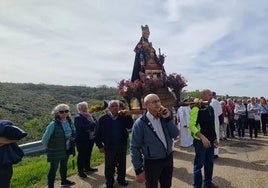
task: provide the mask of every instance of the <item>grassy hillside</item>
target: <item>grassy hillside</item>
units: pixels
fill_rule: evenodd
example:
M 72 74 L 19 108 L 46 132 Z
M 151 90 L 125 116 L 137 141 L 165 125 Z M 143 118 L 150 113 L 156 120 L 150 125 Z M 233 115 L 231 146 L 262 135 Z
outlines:
M 14 122 L 18 126 L 25 129 L 29 133 L 23 142 L 30 141 L 39 140 L 40 136 L 43 132 L 44 128 L 51 119 L 50 115 L 52 108 L 56 105 L 60 103 L 66 103 L 70 105 L 72 116 L 76 113 L 75 105 L 79 102 L 83 101 L 87 101 L 91 105 L 98 104 L 102 104 L 104 100 L 117 99 L 121 99 L 118 93 L 116 88 L 113 88 L 105 86 L 98 87 L 72 86 L 46 85 L 44 84 L 33 84 L 29 83 L 25 84 L 5 83 L 0 83 L 0 119 L 8 119 Z

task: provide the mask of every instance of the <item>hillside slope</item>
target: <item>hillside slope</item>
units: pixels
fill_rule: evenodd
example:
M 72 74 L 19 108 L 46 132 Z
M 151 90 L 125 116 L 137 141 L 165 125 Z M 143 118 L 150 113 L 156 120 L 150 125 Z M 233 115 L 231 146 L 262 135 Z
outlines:
M 14 122 L 17 126 L 22 127 L 30 121 L 34 119 L 41 119 L 45 117 L 50 117 L 51 110 L 54 106 L 60 103 L 66 103 L 70 105 L 72 116 L 76 113 L 75 105 L 79 102 L 83 101 L 87 101 L 91 105 L 97 103 L 101 103 L 105 100 L 114 99 L 120 99 L 119 95 L 116 88 L 110 88 L 106 86 L 103 86 L 96 88 L 81 86 L 62 86 L 56 85 L 34 84 L 29 83 L 25 84 L 9 83 L 0 83 L 0 119 L 8 119 Z

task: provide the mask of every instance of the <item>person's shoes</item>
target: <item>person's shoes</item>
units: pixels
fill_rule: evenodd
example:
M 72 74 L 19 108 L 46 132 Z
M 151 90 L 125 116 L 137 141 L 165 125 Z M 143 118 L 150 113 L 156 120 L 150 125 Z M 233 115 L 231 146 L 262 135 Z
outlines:
M 213 183 L 209 184 L 211 185 L 205 185 L 202 187 L 207 188 L 220 188 L 218 186 Z
M 88 176 L 83 172 L 79 172 L 78 175 L 80 178 L 86 178 Z
M 216 159 L 220 157 L 218 155 L 214 155 L 214 159 Z
M 128 182 L 124 180 L 125 181 L 118 181 L 118 184 L 122 186 L 128 186 Z
M 86 173 L 93 172 L 95 172 L 99 170 L 96 168 L 90 168 L 83 171 Z
M 75 182 L 71 181 L 67 179 L 66 180 L 61 182 L 61 186 L 70 186 L 75 185 Z

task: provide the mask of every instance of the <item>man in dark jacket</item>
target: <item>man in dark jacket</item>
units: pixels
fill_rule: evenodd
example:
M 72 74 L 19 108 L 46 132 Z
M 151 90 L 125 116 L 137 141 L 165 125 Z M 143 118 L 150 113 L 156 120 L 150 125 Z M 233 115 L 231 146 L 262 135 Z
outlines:
M 114 183 L 114 179 L 115 167 L 117 167 L 118 174 L 117 179 L 118 183 L 123 186 L 127 186 L 128 184 L 125 179 L 126 173 L 126 155 L 127 149 L 128 133 L 127 129 L 131 129 L 133 124 L 133 120 L 131 116 L 123 116 L 118 114 L 120 106 L 120 101 L 116 100 L 111 100 L 108 105 L 109 111 L 108 113 L 104 115 L 99 118 L 99 123 L 96 127 L 94 138 L 95 142 L 98 147 L 100 152 L 105 154 L 105 175 L 107 188 L 112 188 Z

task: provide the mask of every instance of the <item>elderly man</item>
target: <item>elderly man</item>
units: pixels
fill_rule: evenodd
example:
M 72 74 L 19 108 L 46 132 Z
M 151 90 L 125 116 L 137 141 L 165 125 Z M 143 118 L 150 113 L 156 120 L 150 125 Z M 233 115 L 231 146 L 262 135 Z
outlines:
M 126 158 L 128 138 L 128 133 L 127 129 L 131 129 L 133 124 L 133 120 L 131 116 L 125 116 L 119 115 L 120 104 L 120 100 L 111 100 L 108 105 L 109 111 L 107 114 L 103 115 L 99 118 L 99 123 L 96 128 L 94 139 L 97 146 L 100 152 L 105 154 L 105 168 L 106 188 L 113 188 L 114 180 L 115 168 L 117 168 L 117 175 L 118 173 L 117 179 L 118 183 L 122 186 L 127 186 L 128 182 L 125 180 L 126 172 Z
M 178 135 L 178 131 L 177 127 L 173 122 L 170 111 L 166 108 L 162 107 L 159 97 L 155 94 L 148 94 L 144 99 L 144 104 L 148 111 L 142 116 L 134 123 L 131 142 L 130 144 L 131 156 L 132 162 L 135 170 L 136 176 L 136 181 L 139 183 L 144 183 L 145 181 L 146 188 L 154 188 L 158 187 L 158 181 L 161 187 L 165 187 L 166 188 L 171 187 L 172 182 L 173 164 L 173 138 L 176 138 Z
M 204 188 L 215 188 L 219 187 L 212 182 L 213 169 L 214 161 L 214 148 L 218 146 L 217 136 L 215 130 L 215 122 L 214 117 L 215 119 L 213 107 L 208 104 L 211 102 L 212 96 L 212 91 L 206 89 L 201 92 L 201 97 L 202 101 L 207 101 L 208 103 L 207 105 L 203 104 L 199 107 L 195 107 L 191 109 L 190 124 L 190 129 L 192 134 L 194 138 L 193 144 L 195 149 L 194 170 L 193 174 L 194 180 L 193 188 L 201 188 L 203 183 L 202 172 L 201 170 L 204 166 Z

